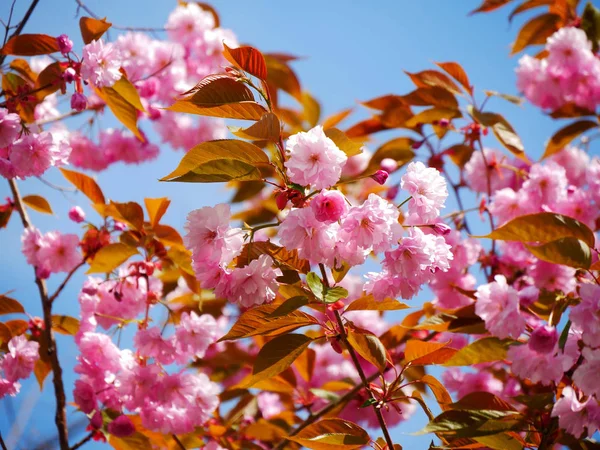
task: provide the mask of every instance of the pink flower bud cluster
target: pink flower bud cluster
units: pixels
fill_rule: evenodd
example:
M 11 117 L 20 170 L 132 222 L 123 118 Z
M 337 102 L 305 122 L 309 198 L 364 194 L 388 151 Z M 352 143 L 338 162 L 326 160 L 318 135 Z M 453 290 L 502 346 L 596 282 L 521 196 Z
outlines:
M 566 27 L 560 29 L 548 38 L 546 46 L 549 55 L 543 59 L 539 59 L 526 55 L 521 58 L 517 70 L 517 86 L 533 104 L 544 109 L 555 110 L 569 103 L 573 103 L 579 107 L 594 111 L 600 102 L 600 61 L 593 52 L 591 43 L 582 29 L 571 27 Z
M 28 378 L 31 374 L 34 368 L 35 363 L 39 358 L 39 343 L 34 341 L 29 341 L 25 335 L 20 335 L 10 339 L 8 343 L 8 352 L 2 357 L 0 357 L 0 400 L 7 395 L 15 396 L 20 390 L 20 386 L 19 380 Z

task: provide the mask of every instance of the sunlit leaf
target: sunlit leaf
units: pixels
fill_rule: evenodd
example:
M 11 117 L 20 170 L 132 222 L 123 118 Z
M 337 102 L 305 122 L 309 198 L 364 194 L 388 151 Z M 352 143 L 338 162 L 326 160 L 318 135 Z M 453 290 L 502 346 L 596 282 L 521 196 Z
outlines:
M 29 328 L 29 322 L 24 320 L 18 319 L 15 320 L 10 320 L 5 322 L 4 324 L 10 331 L 13 337 L 21 335 L 25 333 Z
M 467 366 L 485 362 L 499 361 L 505 359 L 508 348 L 512 340 L 503 340 L 493 337 L 486 337 L 473 342 L 460 350 L 449 360 L 443 365 L 448 366 Z
M 470 12 L 470 14 L 473 14 L 481 12 L 489 12 L 499 8 L 507 4 L 513 0 L 483 0 L 482 4 L 476 9 Z
M 475 410 L 481 409 L 484 410 L 511 411 L 517 411 L 511 404 L 491 393 L 487 392 L 472 392 L 460 398 L 460 400 L 451 404 L 452 409 Z
M 488 235 L 478 237 L 486 237 L 492 239 L 529 243 L 533 242 L 544 243 L 567 237 L 573 237 L 581 240 L 591 247 L 595 245 L 595 237 L 593 232 L 584 224 L 570 217 L 559 214 L 545 212 L 520 216 L 512 220 L 498 228 Z
M 39 359 L 35 362 L 33 371 L 41 391 L 43 388 L 44 381 L 52 369 L 50 362 Z
M 386 350 L 380 340 L 375 335 L 367 333 L 363 333 L 350 329 L 348 332 L 348 343 L 367 361 L 374 365 L 382 374 L 387 366 Z
M 308 348 L 294 361 L 294 366 L 300 376 L 307 382 L 311 381 L 315 366 L 316 358 L 316 353 L 312 348 Z
M 9 39 L 0 51 L 0 54 L 7 55 L 32 56 L 49 54 L 60 51 L 57 39 L 51 36 L 43 34 L 20 34 Z
M 253 75 L 262 80 L 266 80 L 267 76 L 267 68 L 265 60 L 261 52 L 250 46 L 246 46 L 235 48 L 230 48 L 224 43 L 224 47 L 223 54 L 226 59 L 235 66 Z
M 284 333 L 295 330 L 302 327 L 316 325 L 318 322 L 315 318 L 301 311 L 296 310 L 288 313 L 285 316 L 275 317 L 270 316 L 278 307 L 278 305 L 269 304 L 259 306 L 244 312 L 240 316 L 229 332 L 218 341 L 234 340 L 258 335 L 271 336 Z
M 439 108 L 436 107 L 424 110 L 413 116 L 413 117 L 406 121 L 405 125 L 410 128 L 415 127 L 422 124 L 431 124 L 438 121 L 442 119 L 446 119 L 450 120 L 457 117 L 460 117 L 461 115 L 460 111 L 451 109 Z
M 452 403 L 452 399 L 449 393 L 442 383 L 434 377 L 430 375 L 424 375 L 419 381 L 425 384 L 430 388 L 442 410 L 450 409 L 450 404 Z
M 136 248 L 120 243 L 111 243 L 106 246 L 101 248 L 95 255 L 87 272 L 87 274 L 100 273 L 110 273 L 126 261 L 132 256 L 138 253 Z
M 581 28 L 586 34 L 592 45 L 592 50 L 594 53 L 598 52 L 600 46 L 599 42 L 600 38 L 600 10 L 593 5 L 591 1 L 588 1 L 581 17 Z
M 287 438 L 309 449 L 318 450 L 352 449 L 364 447 L 370 442 L 370 438 L 367 432 L 357 425 L 351 422 L 345 420 L 334 418 L 328 418 L 309 425 L 293 436 Z
M 111 23 L 106 21 L 106 18 L 101 19 L 97 19 L 89 17 L 81 17 L 79 23 L 81 33 L 84 43 L 88 44 L 94 40 L 99 40 L 102 36 L 112 25 Z
M 270 315 L 270 317 L 279 317 L 284 316 L 291 312 L 295 311 L 300 308 L 307 305 L 309 303 L 309 299 L 305 296 L 295 296 L 286 300 L 273 311 Z
M 253 242 L 245 245 L 241 253 L 236 259 L 236 267 L 243 267 L 250 263 L 252 260 L 257 259 L 260 255 L 265 254 L 271 256 L 275 262 L 279 264 L 281 268 L 297 270 L 301 273 L 308 273 L 310 270 L 310 263 L 306 260 L 299 257 L 296 249 L 289 250 L 284 247 L 279 246 L 270 242 Z
M 414 158 L 415 154 L 414 150 L 412 149 L 413 139 L 406 137 L 399 137 L 385 143 L 378 148 L 372 156 L 368 166 L 364 173 L 367 174 L 373 173 L 380 168 L 380 164 L 383 159 L 390 158 L 397 162 L 398 166 L 401 167 L 409 162 Z
M 0 295 L 0 315 L 8 314 L 21 313 L 26 313 L 21 303 L 14 299 L 4 295 Z
M 388 297 L 381 301 L 376 301 L 370 293 L 361 297 L 353 301 L 345 310 L 345 312 L 361 310 L 389 311 L 396 310 L 401 310 L 409 308 L 409 306 L 395 299 Z
M 349 108 L 341 111 L 330 116 L 325 119 L 322 124 L 323 128 L 326 130 L 329 128 L 335 127 L 352 113 L 353 109 Z
M 279 139 L 281 131 L 281 125 L 278 118 L 275 114 L 268 112 L 261 117 L 259 121 L 249 127 L 244 129 L 240 127 L 228 127 L 233 134 L 243 139 L 256 140 L 265 140 L 273 142 L 277 142 Z
M 130 202 L 120 203 L 111 201 L 111 205 L 115 208 L 114 209 L 117 213 L 116 218 L 120 221 L 125 223 L 134 229 L 139 230 L 143 228 L 144 217 L 143 210 L 141 206 L 135 202 Z
M 492 435 L 502 431 L 510 430 L 518 424 L 520 415 L 510 411 L 482 410 L 448 410 L 443 412 L 428 423 L 430 424 L 416 434 L 437 433 L 447 435 L 452 435 L 458 437 L 472 437 Z
M 455 62 L 444 62 L 440 63 L 436 63 L 436 65 L 444 70 L 456 80 L 465 88 L 468 93 L 473 94 L 473 88 L 470 83 L 469 79 L 465 71 L 461 65 Z
M 342 299 L 347 298 L 349 294 L 347 290 L 339 285 L 335 287 L 327 288 L 323 299 L 325 303 L 334 303 Z
M 144 201 L 150 220 L 151 226 L 154 227 L 158 224 L 163 216 L 166 212 L 170 204 L 171 203 L 169 199 L 165 197 L 159 198 L 145 198 Z
M 565 237 L 538 246 L 530 245 L 526 245 L 529 251 L 539 259 L 556 264 L 560 264 L 576 268 L 589 269 L 591 264 L 591 252 L 590 248 L 585 242 L 573 237 Z
M 299 81 L 295 73 L 288 64 L 288 60 L 276 54 L 265 54 L 264 56 L 268 71 L 267 80 L 267 84 L 277 89 L 280 89 L 289 94 L 300 102 L 302 99 L 302 92 Z
M 450 343 L 449 342 L 441 343 L 427 342 L 416 340 L 410 340 L 406 342 L 405 358 L 412 366 L 438 364 L 443 364 L 452 358 L 456 354 L 457 350 L 446 346 Z
M 269 157 L 258 147 L 246 141 L 225 139 L 226 140 L 207 141 L 192 148 L 181 160 L 176 170 L 160 180 L 163 181 L 196 182 L 219 182 L 235 180 L 243 181 L 263 179 L 259 167 L 269 164 Z
M 561 19 L 557 14 L 546 13 L 533 18 L 524 25 L 519 32 L 518 36 L 513 44 L 511 54 L 515 54 L 518 53 L 530 45 L 545 44 L 548 37 L 552 35 L 559 27 Z
M 126 77 L 122 76 L 112 87 L 118 94 L 137 110 L 140 111 L 145 112 L 145 108 L 143 106 L 138 92 L 136 88 Z
M 527 158 L 524 153 L 524 147 L 520 138 L 512 127 L 501 114 L 489 112 L 481 112 L 469 105 L 467 108 L 469 112 L 478 123 L 491 129 L 495 136 L 501 144 L 515 155 L 523 160 L 527 161 Z
M 420 87 L 410 93 L 400 97 L 404 101 L 413 106 L 435 106 L 439 108 L 454 110 L 458 110 L 458 102 L 454 94 L 443 88 L 434 86 L 432 87 Z
M 427 70 L 416 73 L 405 72 L 417 87 L 422 87 L 433 86 L 445 89 L 455 94 L 462 94 L 461 90 L 448 76 L 441 72 L 433 70 Z
M 138 128 L 137 124 L 138 116 L 138 109 L 129 100 L 125 98 L 113 87 L 102 87 L 104 88 L 94 90 L 100 96 L 118 120 L 141 141 L 145 141 L 145 139 Z
M 449 156 L 452 161 L 459 167 L 463 167 L 470 159 L 474 151 L 473 147 L 463 144 L 456 144 L 446 149 L 443 153 Z
M 73 317 L 62 315 L 52 315 L 52 327 L 53 331 L 63 334 L 70 335 L 74 335 L 78 332 L 79 328 L 79 320 Z
M 62 175 L 93 202 L 91 203 L 100 204 L 105 204 L 105 199 L 101 189 L 95 181 L 90 177 L 82 173 L 71 170 L 60 168 Z
M 43 197 L 38 195 L 27 195 L 22 198 L 23 203 L 24 203 L 31 208 L 36 211 L 43 213 L 52 215 L 53 212 L 50 205 L 47 200 Z
M 309 272 L 306 276 L 306 282 L 308 286 L 314 295 L 318 298 L 322 300 L 323 299 L 323 295 L 325 288 L 321 280 L 318 275 L 313 272 Z
M 564 127 L 555 133 L 548 142 L 544 153 L 542 159 L 550 156 L 560 151 L 572 141 L 583 133 L 593 128 L 598 127 L 598 122 L 587 120 L 582 120 L 570 124 Z
M 255 361 L 251 378 L 247 381 L 246 386 L 249 387 L 261 380 L 270 378 L 282 372 L 289 367 L 295 360 L 312 342 L 312 338 L 301 334 L 287 334 L 276 337 L 265 344 L 258 353 Z

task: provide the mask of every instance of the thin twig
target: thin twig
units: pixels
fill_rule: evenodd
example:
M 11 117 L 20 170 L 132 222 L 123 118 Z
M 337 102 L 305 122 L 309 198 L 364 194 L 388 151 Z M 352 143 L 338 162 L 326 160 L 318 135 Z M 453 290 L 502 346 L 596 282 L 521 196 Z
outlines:
M 47 350 L 53 374 L 53 382 L 56 400 L 56 408 L 55 421 L 58 432 L 59 441 L 61 450 L 69 450 L 68 436 L 66 414 L 66 398 L 62 376 L 62 369 L 59 362 L 57 348 L 52 329 L 52 304 L 49 300 L 47 286 L 44 279 L 39 278 L 36 273 L 35 281 L 39 291 L 43 311 L 44 327 L 43 331 L 47 346 Z M 19 213 L 24 228 L 29 228 L 31 223 L 24 205 L 17 185 L 14 179 L 8 180 L 13 196 L 15 207 Z
M 93 432 L 92 432 L 87 435 L 80 441 L 70 448 L 70 450 L 75 450 L 81 447 L 88 442 L 93 438 L 94 434 Z
M 14 33 L 10 36 L 9 40 L 14 37 L 19 35 L 22 31 L 29 19 L 35 8 L 39 2 L 39 0 L 33 0 L 25 14 L 23 18 L 17 27 Z M 0 64 L 1 66 L 8 55 L 0 55 Z
M 88 111 L 95 111 L 92 109 L 85 109 L 81 111 L 79 111 L 73 110 L 68 113 L 63 114 L 55 117 L 53 117 L 35 122 L 35 125 L 41 126 L 57 122 L 62 121 L 67 118 L 73 117 L 81 114 Z
M 0 433 L 0 446 L 2 450 L 8 450 L 4 441 L 2 437 L 1 431 Z
M 9 31 L 11 28 L 11 23 L 14 10 L 14 7 L 16 3 L 16 0 L 13 0 L 11 6 L 7 23 L 5 26 L 6 30 L 5 29 L 5 34 L 3 42 L 3 46 L 5 45 L 8 39 L 8 35 Z
M 172 434 L 172 436 L 175 441 L 182 450 L 186 450 L 185 446 L 183 444 L 175 434 Z
M 55 292 L 49 297 L 48 301 L 52 304 L 54 301 L 60 294 L 76 271 L 85 264 L 85 259 L 82 261 L 70 271 L 63 281 L 59 286 Z

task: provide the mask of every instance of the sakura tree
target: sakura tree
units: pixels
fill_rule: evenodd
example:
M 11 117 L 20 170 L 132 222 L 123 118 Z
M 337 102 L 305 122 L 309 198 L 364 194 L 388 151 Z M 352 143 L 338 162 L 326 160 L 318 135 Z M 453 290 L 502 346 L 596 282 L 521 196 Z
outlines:
M 390 431 L 422 409 L 429 422 L 420 433 L 431 434 L 431 449 L 600 449 L 593 437 L 600 427 L 600 265 L 596 233 L 600 227 L 600 157 L 594 155 L 600 99 L 600 10 L 575 0 L 485 0 L 473 13 L 487 13 L 513 3 L 510 18 L 530 10 L 541 11 L 522 26 L 512 45 L 512 53 L 543 45 L 539 53 L 522 56 L 516 64 L 517 88 L 523 97 L 477 89 L 459 62 L 442 62 L 408 76 L 415 87 L 410 93 L 385 95 L 362 102 L 371 116 L 342 128 L 355 111 L 351 107 L 320 121 L 319 103 L 303 87 L 293 69 L 294 56 L 240 45 L 232 31 L 222 27 L 216 10 L 206 3 L 179 1 L 161 29 L 117 27 L 77 0 L 81 37 L 22 33 L 39 1 L 34 0 L 16 26 L 12 14 L 4 20 L 6 35 L 1 49 L 0 170 L 12 193 L 0 210 L 0 227 L 20 219 L 22 255 L 4 255 L 29 263 L 39 292 L 41 317 L 30 314 L 10 292 L 0 296 L 0 399 L 21 395 L 21 381 L 34 376 L 42 389 L 49 375 L 53 386 L 58 448 L 75 450 L 95 439 L 117 449 L 402 449 Z M 166 145 L 186 151 L 177 167 L 166 169 L 161 183 L 223 183 L 234 192 L 230 202 L 190 210 L 182 231 L 163 222 L 171 200 L 145 197 L 143 204 L 110 200 L 92 176 L 114 164 L 149 164 L 161 151 L 148 129 Z M 41 195 L 21 196 L 19 186 L 54 168 L 90 203 L 72 206 L 67 217 L 80 226 L 79 234 L 37 228 L 29 212 L 52 213 L 51 204 Z M 548 138 L 542 158 L 534 162 L 508 119 L 488 108 L 497 101 L 530 102 L 554 120 L 571 119 Z M 74 385 L 65 384 L 55 334 L 70 335 L 77 347 Z M 84 269 L 87 276 L 76 299 L 65 296 L 65 287 Z M 74 416 L 84 419 L 88 434 L 78 442 L 68 435 Z M 122 126 L 115 128 L 96 127 L 99 118 L 113 115 Z M 57 298 L 72 305 L 72 316 L 53 312 Z M 71 130 L 66 118 L 89 117 L 89 126 Z M 486 222 L 483 234 L 473 226 L 478 214 Z M 428 303 L 414 300 L 419 293 L 432 294 Z M 451 193 L 459 210 L 445 208 Z

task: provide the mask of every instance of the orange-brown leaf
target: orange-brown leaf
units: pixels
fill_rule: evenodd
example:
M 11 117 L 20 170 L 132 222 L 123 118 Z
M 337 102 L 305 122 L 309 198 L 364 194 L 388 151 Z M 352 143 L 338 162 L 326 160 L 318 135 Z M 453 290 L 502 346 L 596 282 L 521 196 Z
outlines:
M 465 71 L 461 65 L 455 62 L 444 62 L 440 63 L 435 63 L 450 75 L 456 80 L 471 94 L 473 93 L 473 88 L 470 83 L 469 79 Z
M 166 212 L 171 202 L 167 197 L 163 197 L 161 198 L 145 198 L 144 201 L 150 220 L 151 226 L 154 227 L 160 222 L 160 220 Z
M 101 189 L 95 181 L 90 177 L 82 173 L 71 170 L 60 168 L 61 171 L 64 177 L 95 204 L 105 204 L 105 199 Z
M 112 26 L 112 23 L 106 21 L 106 18 L 101 19 L 101 20 L 89 17 L 81 17 L 79 22 L 82 38 L 85 44 L 88 44 L 94 40 L 100 39 L 105 32 Z
M 49 54 L 60 51 L 57 39 L 51 36 L 43 34 L 22 34 L 17 36 L 12 36 L 0 51 L 0 54 L 7 55 L 30 56 Z
M 561 19 L 559 15 L 547 13 L 533 18 L 522 27 L 513 45 L 511 52 L 513 55 L 525 49 L 527 46 L 540 44 L 544 44 L 549 36 L 551 36 L 559 27 Z
M 254 48 L 249 46 L 235 48 L 231 48 L 224 44 L 224 49 L 223 54 L 226 59 L 235 66 L 262 80 L 266 80 L 267 76 L 267 66 L 264 57 L 261 52 Z
M 34 210 L 43 213 L 52 215 L 53 213 L 51 206 L 45 198 L 38 195 L 28 195 L 23 197 L 23 202 L 28 206 Z

